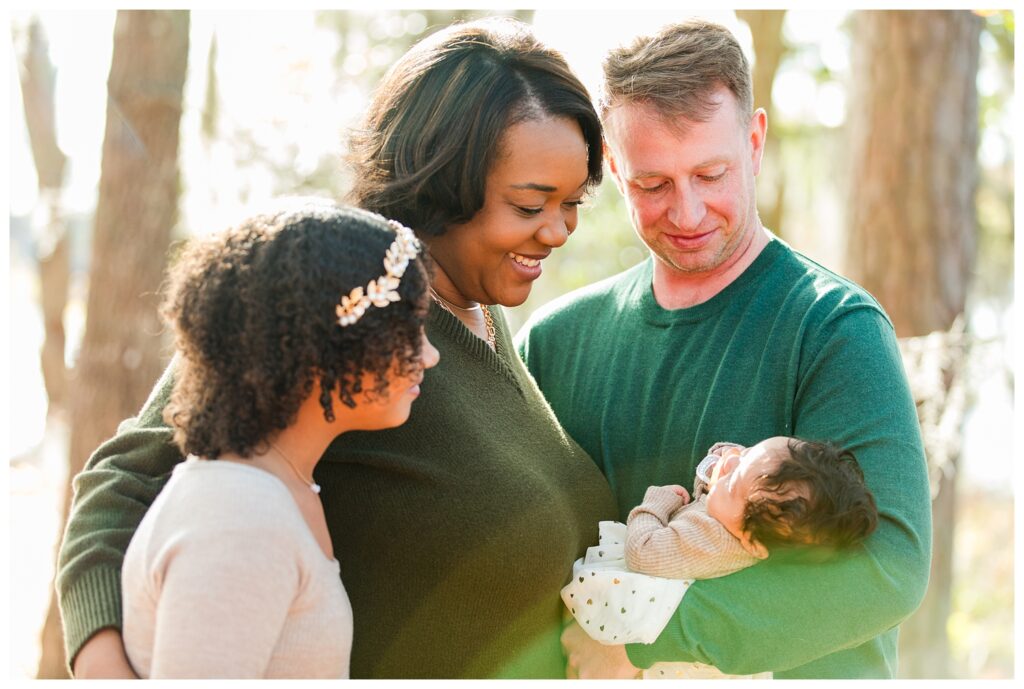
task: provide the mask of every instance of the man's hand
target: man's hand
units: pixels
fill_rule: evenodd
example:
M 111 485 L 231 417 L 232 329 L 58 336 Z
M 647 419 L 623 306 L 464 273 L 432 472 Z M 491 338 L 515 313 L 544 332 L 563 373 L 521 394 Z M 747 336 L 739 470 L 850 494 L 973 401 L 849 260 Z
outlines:
M 561 641 L 568 660 L 566 673 L 567 679 L 636 679 L 642 671 L 630 663 L 624 645 L 604 645 L 594 640 L 574 621 L 562 632 Z
M 138 679 L 126 656 L 120 632 L 113 628 L 106 628 L 96 633 L 82 646 L 75 658 L 72 670 L 75 679 Z

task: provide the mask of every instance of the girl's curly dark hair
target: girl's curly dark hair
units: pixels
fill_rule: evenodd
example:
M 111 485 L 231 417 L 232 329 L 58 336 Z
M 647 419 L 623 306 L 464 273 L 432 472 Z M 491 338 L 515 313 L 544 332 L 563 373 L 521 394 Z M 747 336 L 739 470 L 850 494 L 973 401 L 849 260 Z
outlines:
M 333 393 L 337 391 L 343 404 L 354 408 L 356 394 L 385 395 L 391 372 L 410 376 L 420 364 L 421 334 L 428 307 L 428 270 L 420 257 L 410 262 L 397 288 L 401 299 L 382 308 L 371 306 L 355 324 L 340 328 L 335 308 L 342 296 L 384 274 L 383 257 L 396 235 L 378 215 L 316 199 L 305 199 L 250 218 L 223 233 L 197 240 L 187 247 L 171 271 L 162 314 L 174 331 L 179 356 L 175 382 L 164 416 L 174 431 L 174 440 L 184 453 L 212 459 L 229 452 L 247 456 L 259 444 L 292 424 L 303 401 L 319 386 L 319 400 L 327 420 L 334 420 Z M 376 387 L 363 391 L 363 373 L 375 374 Z

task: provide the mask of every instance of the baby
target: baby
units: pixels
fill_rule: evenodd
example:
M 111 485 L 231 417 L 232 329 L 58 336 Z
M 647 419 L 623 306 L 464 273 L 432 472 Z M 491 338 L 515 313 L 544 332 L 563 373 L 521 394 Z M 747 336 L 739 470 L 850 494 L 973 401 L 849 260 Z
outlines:
M 692 580 L 725 576 L 765 559 L 775 548 L 815 546 L 838 550 L 858 544 L 875 530 L 878 515 L 873 496 L 864 484 L 864 476 L 852 453 L 829 444 L 775 436 L 748 448 L 731 443 L 714 444 L 698 467 L 693 500 L 682 486 L 649 487 L 642 503 L 630 512 L 626 526 L 613 522 L 600 523 L 601 541 L 574 565 L 573 581 L 562 590 L 562 597 L 570 611 L 590 636 L 606 644 L 652 643 L 670 619 Z M 690 663 L 661 663 L 645 672 L 645 677 L 653 676 L 698 678 L 722 675 L 709 666 Z

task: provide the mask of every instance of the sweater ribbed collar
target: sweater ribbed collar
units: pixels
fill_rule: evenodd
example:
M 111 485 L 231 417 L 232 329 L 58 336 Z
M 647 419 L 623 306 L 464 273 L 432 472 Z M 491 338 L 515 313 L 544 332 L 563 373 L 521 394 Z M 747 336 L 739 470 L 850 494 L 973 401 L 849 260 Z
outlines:
M 638 308 L 646 321 L 654 326 L 667 327 L 679 323 L 697 323 L 720 312 L 729 304 L 749 290 L 756 288 L 759 279 L 783 253 L 785 244 L 769 232 L 769 242 L 753 262 L 744 272 L 717 294 L 708 300 L 694 306 L 675 309 L 665 309 L 656 302 L 653 290 L 653 257 L 649 257 L 642 265 L 629 297 L 634 307 Z
M 453 341 L 467 354 L 506 378 L 522 393 L 522 383 L 514 373 L 514 363 L 508 358 L 514 356 L 518 359 L 501 306 L 489 306 L 494 323 L 497 351 L 491 349 L 487 342 L 476 335 L 460 320 L 452 314 L 431 301 L 428 322 L 442 335 Z

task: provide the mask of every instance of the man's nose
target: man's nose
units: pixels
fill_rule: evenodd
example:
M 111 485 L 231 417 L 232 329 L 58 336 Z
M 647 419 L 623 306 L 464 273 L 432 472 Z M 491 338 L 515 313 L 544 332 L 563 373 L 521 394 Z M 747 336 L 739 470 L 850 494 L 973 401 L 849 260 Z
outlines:
M 671 223 L 680 229 L 686 231 L 697 229 L 706 213 L 706 207 L 700 194 L 688 184 L 676 185 L 668 213 L 668 218 Z

